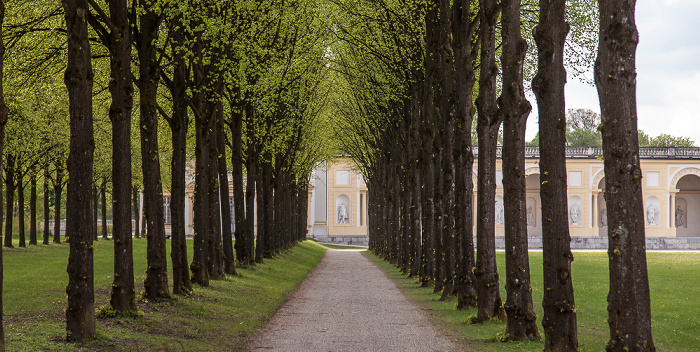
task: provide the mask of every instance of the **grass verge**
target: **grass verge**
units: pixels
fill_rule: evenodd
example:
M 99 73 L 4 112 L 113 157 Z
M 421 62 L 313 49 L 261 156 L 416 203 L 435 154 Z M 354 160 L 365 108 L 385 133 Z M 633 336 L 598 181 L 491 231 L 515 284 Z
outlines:
M 697 269 L 700 265 L 700 253 L 679 253 L 651 252 L 647 255 L 651 294 L 652 332 L 657 349 L 669 351 L 697 351 L 700 344 L 700 305 L 695 293 L 700 291 L 700 283 L 697 279 Z M 462 311 L 455 310 L 456 299 L 452 298 L 443 302 L 439 301 L 440 295 L 432 293 L 433 288 L 419 288 L 414 278 L 409 278 L 401 274 L 397 268 L 367 251 L 367 257 L 385 271 L 409 299 L 425 310 L 426 314 L 467 350 L 480 351 L 542 351 L 543 341 L 497 342 L 495 334 L 505 332 L 505 322 L 493 321 L 480 325 L 467 324 L 468 318 L 477 313 L 476 307 Z M 572 268 L 577 314 L 580 351 L 602 351 L 609 337 L 609 328 L 607 322 L 608 264 L 607 253 L 596 252 L 592 253 L 576 252 Z M 542 300 L 542 252 L 532 252 L 530 257 L 534 304 L 541 334 Z M 504 273 L 504 255 L 499 251 L 497 258 L 500 273 Z M 505 276 L 501 275 L 501 297 L 505 301 Z
M 160 302 L 139 302 L 139 313 L 130 316 L 97 319 L 98 338 L 85 344 L 65 344 L 66 272 L 68 244 L 59 244 L 32 246 L 26 249 L 4 249 L 4 320 L 7 351 L 135 351 L 233 351 L 241 349 L 258 328 L 264 324 L 318 263 L 326 248 L 307 240 L 273 259 L 267 259 L 264 264 L 238 269 L 239 275 L 212 282 L 209 288 L 196 287 L 190 296 L 176 296 L 171 300 Z M 113 242 L 101 240 L 95 244 L 95 309 L 108 304 L 110 286 L 112 282 Z M 135 239 L 134 244 L 134 260 L 137 290 L 142 292 L 146 266 L 146 239 Z

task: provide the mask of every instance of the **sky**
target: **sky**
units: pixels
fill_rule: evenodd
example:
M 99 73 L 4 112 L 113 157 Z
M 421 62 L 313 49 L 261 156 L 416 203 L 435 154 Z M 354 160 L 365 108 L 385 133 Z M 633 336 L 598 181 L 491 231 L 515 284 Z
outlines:
M 700 147 L 700 0 L 637 0 L 636 11 L 636 22 L 640 40 L 637 49 L 637 100 L 638 128 L 644 130 L 649 136 L 656 136 L 663 133 L 690 138 Z M 577 78 L 569 77 L 565 92 L 567 108 L 587 108 L 600 113 L 599 102 L 595 86 L 580 82 Z M 531 140 L 537 132 L 537 109 L 534 97 L 528 96 L 534 108 L 527 125 L 526 139 Z M 593 79 L 592 67 L 587 77 Z

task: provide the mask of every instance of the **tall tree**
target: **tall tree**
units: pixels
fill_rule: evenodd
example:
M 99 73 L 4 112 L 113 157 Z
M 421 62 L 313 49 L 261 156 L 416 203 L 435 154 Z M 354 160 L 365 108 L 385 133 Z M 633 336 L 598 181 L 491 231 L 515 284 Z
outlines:
M 500 62 L 503 68 L 503 89 L 499 104 L 504 116 L 503 131 L 504 142 L 503 151 L 503 179 L 505 222 L 506 278 L 507 301 L 504 307 L 507 315 L 506 337 L 510 340 L 519 340 L 539 337 L 536 319 L 532 301 L 532 288 L 530 279 L 526 217 L 525 176 L 525 130 L 527 118 L 531 110 L 531 105 L 525 98 L 523 84 L 523 65 L 528 45 L 521 35 L 520 11 L 521 7 L 521 0 L 504 0 L 502 4 L 502 29 L 503 51 Z
M 113 222 L 112 237 L 114 241 L 114 278 L 110 295 L 110 304 L 115 310 L 123 312 L 136 310 L 133 265 L 131 215 L 131 200 L 132 180 L 131 157 L 131 115 L 133 104 L 133 78 L 131 68 L 131 30 L 129 20 L 130 15 L 126 0 L 108 1 L 109 15 L 94 1 L 89 2 L 97 16 L 90 16 L 90 23 L 100 36 L 109 53 L 110 63 L 110 79 L 109 88 L 111 96 L 109 115 L 112 125 L 112 202 Z M 106 239 L 106 218 L 105 185 L 102 186 L 103 235 Z
M 499 283 L 495 252 L 495 234 L 496 154 L 498 133 L 503 117 L 497 105 L 496 98 L 496 80 L 498 72 L 498 67 L 496 61 L 496 29 L 500 8 L 497 0 L 480 0 L 480 30 L 479 39 L 481 48 L 480 53 L 479 93 L 476 102 L 478 113 L 477 129 L 478 137 L 477 221 L 477 254 L 475 270 L 475 274 L 477 281 L 477 301 L 478 307 L 477 322 L 483 322 L 492 318 L 505 319 L 505 313 L 500 296 Z
M 455 96 L 455 140 L 456 144 L 454 161 L 455 177 L 455 235 L 457 240 L 456 267 L 455 283 L 458 300 L 457 308 L 462 309 L 477 305 L 476 282 L 473 270 L 474 266 L 473 218 L 473 186 L 472 174 L 474 157 L 471 144 L 471 130 L 473 115 L 473 106 L 472 102 L 473 90 L 476 79 L 472 63 L 475 56 L 475 48 L 472 44 L 476 31 L 479 18 L 475 16 L 476 6 L 475 1 L 465 0 L 453 2 L 453 10 L 452 33 L 455 61 L 455 77 L 456 81 Z
M 540 168 L 541 186 L 540 194 L 542 201 L 542 221 L 544 293 L 543 301 L 544 315 L 542 322 L 545 333 L 545 351 L 578 351 L 578 343 L 574 294 L 571 276 L 571 262 L 573 258 L 570 248 L 570 240 L 567 199 L 566 142 L 566 128 L 564 89 L 566 81 L 566 71 L 564 65 L 564 48 L 569 26 L 565 19 L 565 0 L 540 0 L 540 22 L 533 31 L 538 50 L 538 70 L 532 84 L 538 103 L 540 134 Z
M 66 290 L 68 297 L 68 306 L 66 312 L 67 338 L 70 341 L 85 341 L 95 336 L 92 231 L 90 200 L 92 193 L 92 178 L 94 145 L 93 134 L 92 101 L 93 72 L 91 62 L 91 54 L 87 24 L 87 0 L 63 0 L 68 39 L 68 61 L 65 73 L 65 83 L 69 94 L 70 134 L 70 153 L 68 165 L 69 179 L 67 203 L 67 232 L 71 236 L 68 264 L 69 281 Z
M 652 338 L 651 323 L 650 296 L 646 258 L 644 214 L 637 128 L 636 85 L 636 49 L 639 38 L 635 21 L 635 0 L 600 0 L 600 29 L 598 55 L 595 65 L 594 75 L 599 97 L 602 115 L 603 150 L 605 173 L 606 199 L 608 211 L 609 266 L 610 284 L 608 299 L 608 322 L 610 330 L 610 339 L 606 346 L 607 351 L 655 351 L 655 346 Z
M 166 298 L 170 297 L 168 284 L 164 221 L 163 198 L 159 157 L 158 152 L 158 126 L 157 91 L 160 76 L 157 49 L 153 42 L 158 38 L 159 28 L 162 21 L 162 16 L 155 1 L 149 0 L 139 0 L 139 5 L 142 9 L 139 16 L 139 27 L 135 38 L 139 62 L 140 124 L 141 153 L 144 189 L 144 200 L 145 216 L 147 223 L 147 259 L 148 265 L 144 282 L 145 297 L 149 299 Z
M 172 78 L 162 71 L 161 76 L 172 97 L 172 113 L 169 117 L 167 114 L 161 113 L 167 121 L 171 131 L 172 158 L 171 163 L 171 212 L 172 216 L 171 229 L 171 256 L 173 275 L 173 294 L 180 294 L 191 291 L 192 287 L 189 274 L 188 265 L 186 239 L 186 221 L 185 206 L 186 198 L 187 136 L 190 120 L 187 109 L 190 102 L 187 93 L 190 75 L 186 60 L 185 30 L 181 12 L 177 12 L 167 19 L 170 27 L 170 40 L 171 54 L 173 59 Z
M 0 0 L 0 165 L 2 165 L 2 157 L 3 153 L 5 128 L 8 118 L 8 109 L 5 101 L 3 80 L 4 76 L 4 67 L 5 49 L 2 30 L 4 24 L 5 14 L 5 7 L 4 0 Z M 4 273 L 3 264 L 2 250 L 0 247 L 0 352 L 5 352 L 5 346 L 3 317 L 3 302 L 2 298 L 3 286 L 3 277 Z M 0 192 L 0 231 L 1 227 L 3 214 L 2 207 L 2 192 Z M 2 174 L 2 170 L 0 170 L 0 177 Z

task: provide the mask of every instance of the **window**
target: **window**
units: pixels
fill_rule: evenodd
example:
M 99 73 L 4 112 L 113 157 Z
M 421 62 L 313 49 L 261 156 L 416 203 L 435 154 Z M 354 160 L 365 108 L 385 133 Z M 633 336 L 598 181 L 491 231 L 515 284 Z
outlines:
M 578 187 L 582 185 L 582 172 L 578 171 L 570 171 L 568 175 L 568 186 L 577 187 Z
M 349 185 L 350 183 L 350 174 L 348 170 L 340 170 L 336 172 L 336 184 L 341 185 Z
M 657 187 L 659 186 L 659 182 L 660 174 L 659 172 L 647 172 L 646 175 L 646 186 L 649 187 Z

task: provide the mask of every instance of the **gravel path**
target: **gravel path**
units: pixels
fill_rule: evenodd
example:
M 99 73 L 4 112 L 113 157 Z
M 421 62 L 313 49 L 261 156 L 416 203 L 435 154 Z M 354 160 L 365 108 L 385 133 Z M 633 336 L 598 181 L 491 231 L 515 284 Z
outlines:
M 302 283 L 299 290 L 275 315 L 271 321 L 248 346 L 248 351 L 363 351 L 396 351 L 400 352 L 417 351 L 455 351 L 455 347 L 447 338 L 438 332 L 413 304 L 409 302 L 381 270 L 376 267 L 358 251 L 348 250 L 328 250 L 316 269 Z

